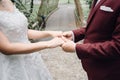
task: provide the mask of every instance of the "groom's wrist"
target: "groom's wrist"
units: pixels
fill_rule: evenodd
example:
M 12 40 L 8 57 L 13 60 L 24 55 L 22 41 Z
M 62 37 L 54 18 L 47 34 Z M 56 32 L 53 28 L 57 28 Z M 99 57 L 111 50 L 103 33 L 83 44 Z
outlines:
M 72 41 L 75 41 L 75 37 L 73 31 L 72 32 Z

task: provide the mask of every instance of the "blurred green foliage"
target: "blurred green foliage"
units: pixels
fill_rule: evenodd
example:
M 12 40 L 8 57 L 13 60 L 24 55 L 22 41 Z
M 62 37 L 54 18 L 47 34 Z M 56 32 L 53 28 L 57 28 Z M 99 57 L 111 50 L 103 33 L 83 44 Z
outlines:
M 86 0 L 86 2 L 89 6 L 89 8 L 91 8 L 92 2 L 94 0 Z
M 41 26 L 42 22 L 41 15 L 44 15 L 46 17 L 55 9 L 56 9 L 58 5 L 58 1 L 60 0 L 42 0 L 35 4 L 34 5 L 34 0 L 13 0 L 13 1 L 18 9 L 25 14 L 25 15 L 28 19 L 29 24 L 28 28 L 33 29 L 39 29 Z M 38 22 L 38 24 L 35 23 Z M 42 3 L 39 3 L 40 2 Z

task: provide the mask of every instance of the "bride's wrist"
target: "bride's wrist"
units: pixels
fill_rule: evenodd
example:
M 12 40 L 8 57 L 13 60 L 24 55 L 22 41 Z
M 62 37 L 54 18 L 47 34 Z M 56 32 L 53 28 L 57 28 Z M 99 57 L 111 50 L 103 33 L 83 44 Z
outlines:
M 46 34 L 51 37 L 53 36 L 52 33 L 52 31 L 46 31 Z
M 51 48 L 51 43 L 52 42 L 48 41 L 46 43 L 46 48 Z

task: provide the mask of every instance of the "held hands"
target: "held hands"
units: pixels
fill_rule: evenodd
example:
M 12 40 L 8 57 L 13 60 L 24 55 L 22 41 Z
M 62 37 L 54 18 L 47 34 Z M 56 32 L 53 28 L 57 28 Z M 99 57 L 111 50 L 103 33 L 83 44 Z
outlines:
M 72 41 L 63 36 L 62 39 L 64 40 L 64 44 L 61 45 L 63 46 L 61 46 L 64 51 L 69 52 L 75 52 L 75 48 L 76 44 Z
M 64 45 L 64 40 L 63 42 L 62 38 L 56 37 L 54 38 L 48 42 L 48 47 L 50 48 L 54 48 L 62 45 L 63 43 Z
M 69 52 L 75 52 L 75 48 L 76 44 L 72 41 L 73 39 L 73 32 L 71 31 L 66 31 L 68 32 L 64 32 L 63 35 L 62 39 L 64 40 L 64 44 L 61 46 L 64 51 Z
M 48 47 L 50 48 L 54 48 L 62 45 L 64 42 L 61 37 L 62 37 L 62 33 L 64 32 L 61 31 L 48 31 L 48 34 L 54 38 L 48 42 Z
M 63 32 L 61 31 L 51 31 L 50 34 L 53 38 L 54 37 L 53 39 L 49 41 L 48 45 L 50 45 L 47 47 L 52 48 L 54 48 L 60 46 L 61 46 L 62 49 L 67 52 L 74 52 L 75 50 L 75 46 L 76 44 L 71 40 L 73 40 L 73 36 L 71 35 L 73 35 L 72 31 Z
M 72 31 L 66 31 L 68 32 L 63 32 L 63 37 L 64 37 L 69 40 L 73 40 L 73 35 L 72 37 L 73 33 Z

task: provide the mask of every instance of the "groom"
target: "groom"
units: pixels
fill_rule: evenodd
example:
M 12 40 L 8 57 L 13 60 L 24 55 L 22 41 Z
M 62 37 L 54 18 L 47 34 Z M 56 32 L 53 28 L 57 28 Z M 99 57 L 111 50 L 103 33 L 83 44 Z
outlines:
M 120 80 L 120 0 L 99 0 L 101 1 L 94 0 L 91 11 L 88 18 L 86 28 L 83 28 L 71 31 L 65 32 L 63 33 L 63 37 L 68 38 L 63 40 L 67 43 L 64 43 L 62 46 L 63 50 L 69 52 L 76 52 L 77 55 L 81 61 L 84 69 L 87 73 L 88 77 L 89 80 Z M 85 39 L 84 40 L 83 44 L 76 43 L 74 43 L 79 41 L 83 39 Z M 72 41 L 73 39 L 74 41 L 74 42 Z M 70 39 L 68 40 L 66 39 Z

